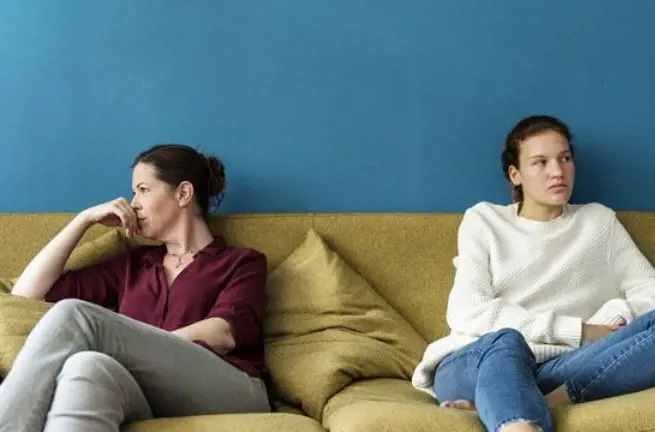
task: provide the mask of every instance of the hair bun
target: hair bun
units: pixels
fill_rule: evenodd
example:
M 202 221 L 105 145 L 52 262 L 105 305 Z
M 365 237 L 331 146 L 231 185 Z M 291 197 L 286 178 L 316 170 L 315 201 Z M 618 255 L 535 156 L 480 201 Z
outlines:
M 212 155 L 207 157 L 207 160 L 209 172 L 208 187 L 208 192 L 210 197 L 215 197 L 223 192 L 226 183 L 225 178 L 225 167 L 223 163 L 216 157 Z

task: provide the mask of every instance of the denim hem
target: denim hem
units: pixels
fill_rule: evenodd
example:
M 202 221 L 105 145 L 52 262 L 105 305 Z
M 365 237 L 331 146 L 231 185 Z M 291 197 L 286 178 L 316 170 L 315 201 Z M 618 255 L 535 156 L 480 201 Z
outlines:
M 516 417 L 511 417 L 505 420 L 500 422 L 494 430 L 494 432 L 498 432 L 502 429 L 501 428 L 509 424 L 514 423 L 525 423 L 530 425 L 538 429 L 543 432 L 543 429 L 537 425 L 535 421 L 525 419 L 519 416 L 514 416 Z

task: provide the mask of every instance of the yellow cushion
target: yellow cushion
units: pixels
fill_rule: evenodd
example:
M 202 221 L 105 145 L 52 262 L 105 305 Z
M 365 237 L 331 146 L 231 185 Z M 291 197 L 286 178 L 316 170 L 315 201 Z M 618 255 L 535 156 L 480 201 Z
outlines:
M 14 281 L 9 279 L 4 278 L 0 278 L 0 293 L 9 293 L 14 285 Z
M 51 305 L 41 301 L 27 299 L 23 297 L 7 294 L 13 286 L 17 278 L 10 279 L 0 279 L 0 286 L 4 292 L 0 294 L 0 375 L 4 376 L 7 372 L 21 348 L 28 334 Z M 112 257 L 127 250 L 127 244 L 119 230 L 112 230 L 94 240 L 82 244 L 75 248 L 66 264 L 66 269 L 73 270 L 81 268 Z
M 323 426 L 332 432 L 356 432 L 360 431 L 399 432 L 417 432 L 440 431 L 464 432 L 485 431 L 474 412 L 460 410 L 440 408 L 431 396 L 413 389 L 410 382 L 396 379 L 378 379 L 355 383 L 332 398 L 324 409 Z
M 269 307 L 264 327 L 267 340 L 267 359 L 279 397 L 293 405 L 301 405 L 304 412 L 319 420 L 324 405 L 330 397 L 355 380 L 380 377 L 393 377 L 409 379 L 427 344 L 410 325 L 357 273 L 332 251 L 314 230 L 309 230 L 304 242 L 270 274 L 268 282 Z
M 475 412 L 441 408 L 437 404 L 430 396 L 412 388 L 410 382 L 394 379 L 378 379 L 362 382 L 354 383 L 332 398 L 326 406 L 324 412 L 323 425 L 332 432 L 357 432 L 365 430 L 384 432 L 427 432 L 444 430 L 456 432 L 485 431 Z M 552 410 L 555 429 L 559 432 L 574 432 L 650 431 L 655 430 L 655 421 L 652 414 L 652 407 L 655 402 L 655 389 L 587 403 L 560 406 Z
M 282 413 L 272 413 L 258 414 L 252 413 L 250 414 L 236 414 L 212 415 L 157 419 L 132 423 L 124 428 L 125 432 L 211 432 L 228 431 L 251 432 L 326 432 L 324 428 L 316 421 L 304 416 Z
M 49 308 L 52 304 L 41 301 L 33 300 L 23 297 L 2 293 L 0 296 L 0 375 L 5 376 L 23 345 L 28 335 L 42 316 Z
M 129 246 L 126 238 L 119 229 L 114 229 L 93 240 L 89 241 L 77 246 L 71 254 L 65 266 L 66 270 L 76 270 L 111 258 L 127 251 Z

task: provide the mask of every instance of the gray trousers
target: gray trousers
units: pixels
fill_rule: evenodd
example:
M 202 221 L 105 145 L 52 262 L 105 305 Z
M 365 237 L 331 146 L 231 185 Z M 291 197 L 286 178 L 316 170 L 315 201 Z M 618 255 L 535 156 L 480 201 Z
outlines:
M 58 302 L 43 317 L 28 337 L 11 370 L 0 386 L 0 432 L 87 432 L 117 432 L 123 423 L 153 418 L 225 413 L 266 412 L 270 410 L 266 390 L 261 380 L 253 378 L 206 349 L 163 330 L 137 321 L 89 303 L 72 299 Z

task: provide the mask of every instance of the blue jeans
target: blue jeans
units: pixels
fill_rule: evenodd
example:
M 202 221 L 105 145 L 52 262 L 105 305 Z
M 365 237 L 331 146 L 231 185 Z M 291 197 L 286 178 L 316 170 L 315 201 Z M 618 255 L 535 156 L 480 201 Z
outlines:
M 528 421 L 547 432 L 554 431 L 545 395 L 563 385 L 573 403 L 591 401 L 630 393 L 655 387 L 655 310 L 638 318 L 626 326 L 599 340 L 544 362 L 538 363 L 522 335 L 514 329 L 504 329 L 483 335 L 476 341 L 444 358 L 437 369 L 434 382 L 434 388 L 438 401 L 467 399 L 474 402 L 480 419 L 488 431 L 496 431 L 503 425 L 520 419 Z

